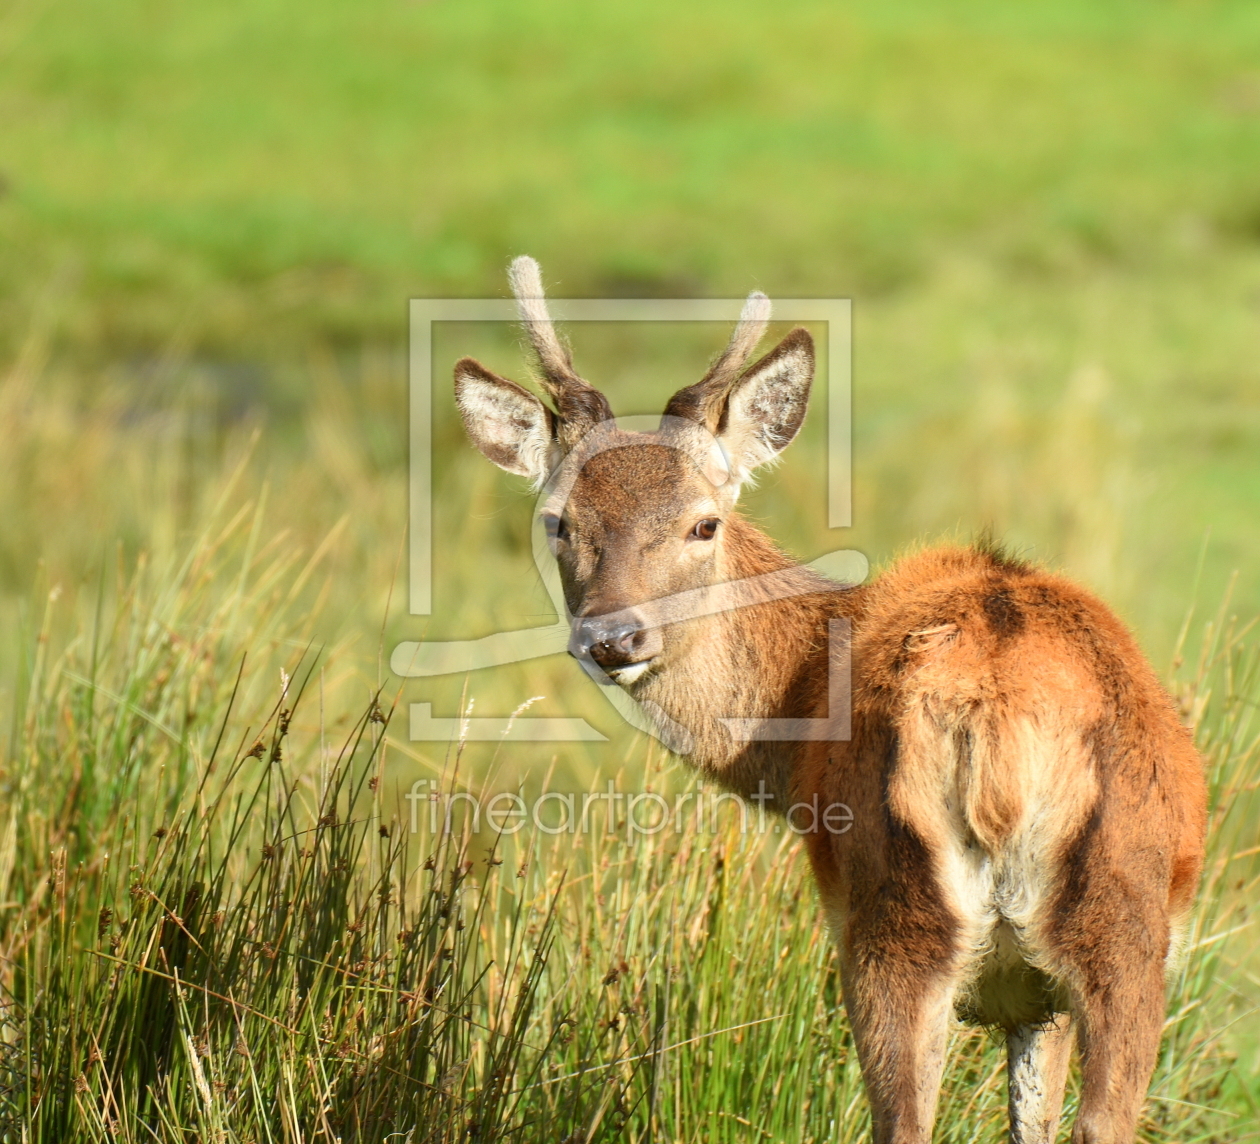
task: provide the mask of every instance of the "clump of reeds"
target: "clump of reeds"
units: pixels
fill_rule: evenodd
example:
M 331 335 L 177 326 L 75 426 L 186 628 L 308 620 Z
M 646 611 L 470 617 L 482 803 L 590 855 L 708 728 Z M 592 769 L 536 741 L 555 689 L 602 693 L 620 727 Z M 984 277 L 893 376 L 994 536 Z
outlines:
M 56 592 L 35 645 L 3 770 L 3 841 L 0 845 L 0 1135 L 29 1141 L 347 1139 L 492 1140 L 521 1127 L 528 1092 L 565 1027 L 540 1037 L 534 1022 L 538 988 L 555 935 L 554 903 L 517 894 L 493 854 L 474 856 L 467 833 L 422 840 L 408 833 L 382 802 L 380 786 L 389 704 L 375 694 L 333 752 L 324 749 L 324 725 L 303 717 L 322 681 L 309 654 L 286 666 L 265 700 L 256 677 L 285 650 L 272 625 L 283 568 L 258 568 L 238 549 L 248 576 L 223 577 L 225 557 L 208 544 L 154 589 L 144 568 L 122 592 L 111 614 L 54 655 L 49 643 Z M 573 1080 L 548 1085 L 550 1107 L 563 1108 Z M 252 641 L 263 647 L 256 673 L 240 657 Z

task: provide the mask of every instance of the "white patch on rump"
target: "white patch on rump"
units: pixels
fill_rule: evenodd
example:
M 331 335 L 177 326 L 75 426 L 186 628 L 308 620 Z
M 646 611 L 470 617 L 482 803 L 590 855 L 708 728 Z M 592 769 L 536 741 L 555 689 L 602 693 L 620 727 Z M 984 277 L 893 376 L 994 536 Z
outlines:
M 915 730 L 917 793 L 932 793 L 920 806 L 935 806 L 934 847 L 942 884 L 961 926 L 960 973 L 964 996 L 985 1016 L 998 1023 L 1036 1003 L 1032 993 L 1042 980 L 1037 970 L 1053 977 L 1041 926 L 1060 872 L 1058 861 L 1065 840 L 1076 833 L 1099 794 L 1088 750 L 1070 721 L 1026 716 L 1004 721 L 999 742 L 983 742 L 975 720 L 968 735 L 924 715 Z M 1009 835 L 997 845 L 985 845 L 972 825 L 970 801 L 977 793 L 969 773 L 976 753 L 988 754 L 985 777 L 994 780 L 992 761 L 1002 770 L 1000 781 L 1020 793 L 1020 805 Z

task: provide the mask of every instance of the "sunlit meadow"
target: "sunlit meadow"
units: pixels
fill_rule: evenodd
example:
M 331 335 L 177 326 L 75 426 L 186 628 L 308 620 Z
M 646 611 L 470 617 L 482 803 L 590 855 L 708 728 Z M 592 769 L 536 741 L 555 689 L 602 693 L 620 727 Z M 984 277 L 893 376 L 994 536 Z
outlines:
M 448 791 L 694 790 L 687 771 L 625 725 L 566 656 L 421 682 L 391 675 L 389 654 L 400 640 L 467 638 L 555 619 L 529 555 L 529 493 L 464 443 L 444 379 L 465 352 L 520 378 L 520 340 L 509 328 L 444 324 L 434 334 L 434 616 L 410 616 L 407 598 L 407 296 L 501 296 L 509 257 L 536 254 L 557 294 L 592 296 L 833 296 L 854 298 L 854 528 L 826 529 L 823 408 L 745 510 L 802 559 L 853 546 L 879 566 L 916 542 L 993 533 L 1092 585 L 1132 624 L 1193 725 L 1212 771 L 1213 846 L 1186 966 L 1170 987 L 1168 1034 L 1141 1130 L 1146 1142 L 1245 1141 L 1260 1125 L 1260 967 L 1254 958 L 1258 794 L 1260 426 L 1260 17 L 1245 3 L 639 5 L 634 14 L 549 0 L 496 8 L 445 3 L 54 4 L 25 0 L 0 12 L 0 790 L 0 1137 L 15 1141 L 866 1141 L 869 1124 L 831 956 L 800 849 L 789 836 L 738 832 L 732 820 L 635 836 L 623 819 L 582 834 L 413 833 L 407 793 L 419 779 Z M 627 413 L 650 412 L 701 371 L 725 335 L 717 325 L 576 328 L 576 362 Z M 999 1044 L 985 1032 L 958 1031 L 943 1092 L 938 1140 L 1002 1139 L 1006 1104 Z M 579 715 L 607 743 L 412 743 L 407 705 L 425 700 L 438 716 Z

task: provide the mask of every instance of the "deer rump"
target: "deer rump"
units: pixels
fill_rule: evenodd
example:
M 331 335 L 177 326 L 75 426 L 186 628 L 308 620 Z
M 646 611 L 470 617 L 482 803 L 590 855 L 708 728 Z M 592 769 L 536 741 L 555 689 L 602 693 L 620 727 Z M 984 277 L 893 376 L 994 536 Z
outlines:
M 854 827 L 843 835 L 812 834 L 809 853 L 847 973 L 859 991 L 864 969 L 878 969 L 893 941 L 908 990 L 935 988 L 944 977 L 957 1014 L 967 1022 L 1010 1029 L 1052 1022 L 1103 970 L 1114 975 L 1119 950 L 1098 948 L 1123 942 L 1140 961 L 1153 956 L 1172 962 L 1197 879 L 1202 831 L 1201 764 L 1169 698 L 1125 629 L 1100 602 L 1067 580 L 985 550 L 937 549 L 906 559 L 866 589 L 855 620 L 853 717 L 850 741 L 810 745 L 794 793 L 848 803 Z

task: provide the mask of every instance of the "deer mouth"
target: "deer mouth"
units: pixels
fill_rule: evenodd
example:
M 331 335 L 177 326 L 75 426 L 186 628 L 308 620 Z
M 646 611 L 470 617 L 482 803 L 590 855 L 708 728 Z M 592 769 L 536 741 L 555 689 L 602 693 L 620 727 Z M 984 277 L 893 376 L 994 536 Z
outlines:
M 608 666 L 600 668 L 613 682 L 625 686 L 632 684 L 641 678 L 654 663 L 656 657 L 625 664 Z

